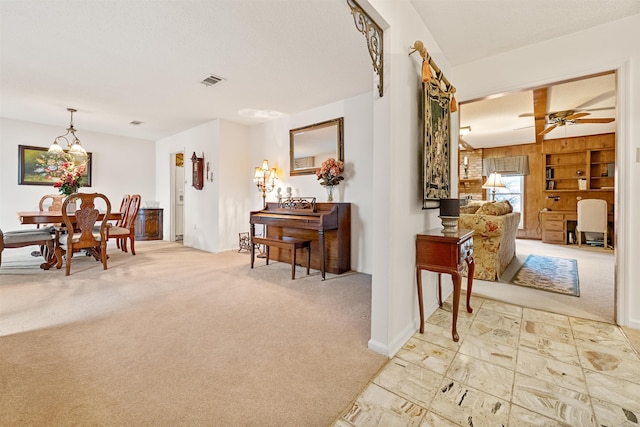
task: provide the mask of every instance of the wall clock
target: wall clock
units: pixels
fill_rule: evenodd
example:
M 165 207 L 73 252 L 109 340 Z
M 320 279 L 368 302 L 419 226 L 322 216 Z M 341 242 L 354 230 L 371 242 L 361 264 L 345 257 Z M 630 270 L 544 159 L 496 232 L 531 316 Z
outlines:
M 203 187 L 203 181 L 204 157 L 197 157 L 196 153 L 194 152 L 191 158 L 192 164 L 192 186 L 200 191 Z

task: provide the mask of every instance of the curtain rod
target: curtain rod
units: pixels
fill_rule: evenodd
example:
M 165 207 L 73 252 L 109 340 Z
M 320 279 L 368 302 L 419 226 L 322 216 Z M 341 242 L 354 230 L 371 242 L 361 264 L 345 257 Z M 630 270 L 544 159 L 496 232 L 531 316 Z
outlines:
M 448 91 L 451 91 L 451 93 L 455 93 L 455 87 L 451 84 L 437 65 L 428 53 L 422 41 L 416 40 L 414 44 L 410 49 L 414 49 L 409 53 L 409 56 L 415 52 L 419 52 L 422 57 L 424 61 L 427 61 L 429 65 L 433 68 L 439 80 L 444 82 Z

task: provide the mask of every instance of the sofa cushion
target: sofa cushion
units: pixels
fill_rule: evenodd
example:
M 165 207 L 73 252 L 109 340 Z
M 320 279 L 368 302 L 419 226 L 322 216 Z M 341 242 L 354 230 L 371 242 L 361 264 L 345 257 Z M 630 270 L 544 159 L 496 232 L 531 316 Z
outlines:
M 481 205 L 479 209 L 475 212 L 476 214 L 495 215 L 495 216 L 507 214 L 513 212 L 513 207 L 507 199 L 503 201 L 492 201 Z
M 479 209 L 481 205 L 479 204 L 468 204 L 464 206 L 460 206 L 460 214 L 474 214 Z

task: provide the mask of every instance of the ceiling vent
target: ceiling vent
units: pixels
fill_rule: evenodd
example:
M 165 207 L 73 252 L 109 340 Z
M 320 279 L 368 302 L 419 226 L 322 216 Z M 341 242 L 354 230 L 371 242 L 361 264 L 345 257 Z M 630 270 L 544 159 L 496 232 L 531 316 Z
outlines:
M 211 74 L 202 81 L 200 82 L 203 84 L 208 87 L 216 85 L 224 81 L 225 81 L 225 79 L 221 77 Z

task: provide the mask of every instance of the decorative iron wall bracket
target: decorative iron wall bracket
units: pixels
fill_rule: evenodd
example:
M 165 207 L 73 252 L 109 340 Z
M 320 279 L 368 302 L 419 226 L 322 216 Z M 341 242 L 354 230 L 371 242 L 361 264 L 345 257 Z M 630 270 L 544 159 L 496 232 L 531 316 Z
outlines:
M 383 97 L 383 31 L 360 6 L 355 0 L 347 0 L 347 3 L 351 9 L 351 14 L 353 15 L 356 28 L 360 32 L 366 37 L 368 48 L 374 70 L 379 77 L 378 90 L 379 88 L 379 96 Z

